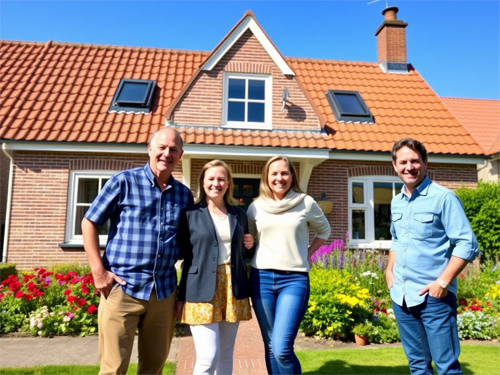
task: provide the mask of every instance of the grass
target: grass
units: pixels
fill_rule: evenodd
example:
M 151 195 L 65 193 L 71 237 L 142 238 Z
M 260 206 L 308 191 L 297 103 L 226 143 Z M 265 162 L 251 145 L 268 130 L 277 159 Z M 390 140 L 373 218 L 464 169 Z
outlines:
M 371 375 L 410 374 L 402 347 L 378 348 L 373 349 L 368 346 L 363 348 L 353 349 L 313 350 L 298 351 L 297 355 L 300 360 L 304 374 Z M 473 345 L 461 344 L 462 351 L 460 359 L 464 375 L 481 375 L 500 374 L 500 346 L 484 345 Z M 100 366 L 40 366 L 29 368 L 0 368 L 0 374 L 5 375 L 94 375 L 98 373 Z M 163 375 L 173 375 L 175 371 L 175 363 L 167 362 L 163 371 Z M 131 363 L 127 375 L 137 374 L 137 364 Z
M 3 375 L 96 375 L 99 371 L 99 365 L 88 365 L 84 366 L 78 365 L 50 365 L 48 366 L 39 366 L 27 368 L 0 368 L 0 374 Z M 175 374 L 175 363 L 171 362 L 166 362 L 162 374 L 165 375 L 171 375 Z M 131 363 L 128 368 L 127 375 L 132 375 L 137 374 L 137 363 Z
M 346 349 L 298 351 L 297 355 L 301 363 L 304 374 L 370 375 L 410 374 L 406 358 L 402 347 L 392 348 L 381 348 L 373 349 L 369 347 L 354 349 Z M 462 344 L 460 360 L 464 375 L 473 374 L 477 375 L 500 374 L 500 346 L 482 345 L 470 345 Z

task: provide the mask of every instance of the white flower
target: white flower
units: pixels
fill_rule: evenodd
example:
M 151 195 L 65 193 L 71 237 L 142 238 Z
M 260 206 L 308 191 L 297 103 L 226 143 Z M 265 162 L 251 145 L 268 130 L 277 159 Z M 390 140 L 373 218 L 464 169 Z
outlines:
M 43 326 L 43 323 L 41 322 L 40 321 L 37 325 L 37 326 L 40 330 Z

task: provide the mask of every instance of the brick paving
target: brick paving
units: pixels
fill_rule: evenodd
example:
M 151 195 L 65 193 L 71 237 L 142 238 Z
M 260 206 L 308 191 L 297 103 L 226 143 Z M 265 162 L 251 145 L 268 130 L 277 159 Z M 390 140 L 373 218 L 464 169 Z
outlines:
M 263 343 L 256 318 L 254 317 L 249 321 L 241 322 L 238 331 L 234 351 L 234 356 L 233 375 L 265 375 L 267 372 L 265 366 Z M 194 367 L 195 359 L 195 350 L 192 336 L 186 335 L 179 339 L 177 356 L 176 361 L 177 362 L 176 375 L 191 375 Z

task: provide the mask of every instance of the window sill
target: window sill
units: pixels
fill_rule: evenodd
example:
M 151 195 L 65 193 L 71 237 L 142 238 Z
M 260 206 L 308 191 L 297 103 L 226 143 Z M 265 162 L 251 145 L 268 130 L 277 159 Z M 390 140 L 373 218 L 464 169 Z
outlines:
M 225 124 L 221 126 L 223 129 L 231 129 L 252 130 L 273 130 L 272 125 L 267 124 L 263 123 L 259 124 L 260 123 L 250 123 L 252 122 L 247 123 L 243 122 L 239 123 L 230 122 Z
M 84 248 L 83 243 L 73 243 L 69 242 L 67 243 L 59 243 L 58 245 L 62 250 L 67 251 L 84 251 Z M 105 250 L 105 245 L 100 245 L 100 249 L 103 250 Z

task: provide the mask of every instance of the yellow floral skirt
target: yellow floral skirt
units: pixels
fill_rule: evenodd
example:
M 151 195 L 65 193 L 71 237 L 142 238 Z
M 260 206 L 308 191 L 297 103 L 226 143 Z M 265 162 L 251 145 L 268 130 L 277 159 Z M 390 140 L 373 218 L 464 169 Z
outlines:
M 231 264 L 222 264 L 217 267 L 216 284 L 216 289 L 214 297 L 210 302 L 197 303 L 193 302 L 185 302 L 181 319 L 181 323 L 196 325 L 197 324 L 208 324 L 221 321 L 234 322 L 245 320 L 250 320 L 252 316 L 249 298 L 238 300 L 234 297 L 232 289 L 231 268 Z

